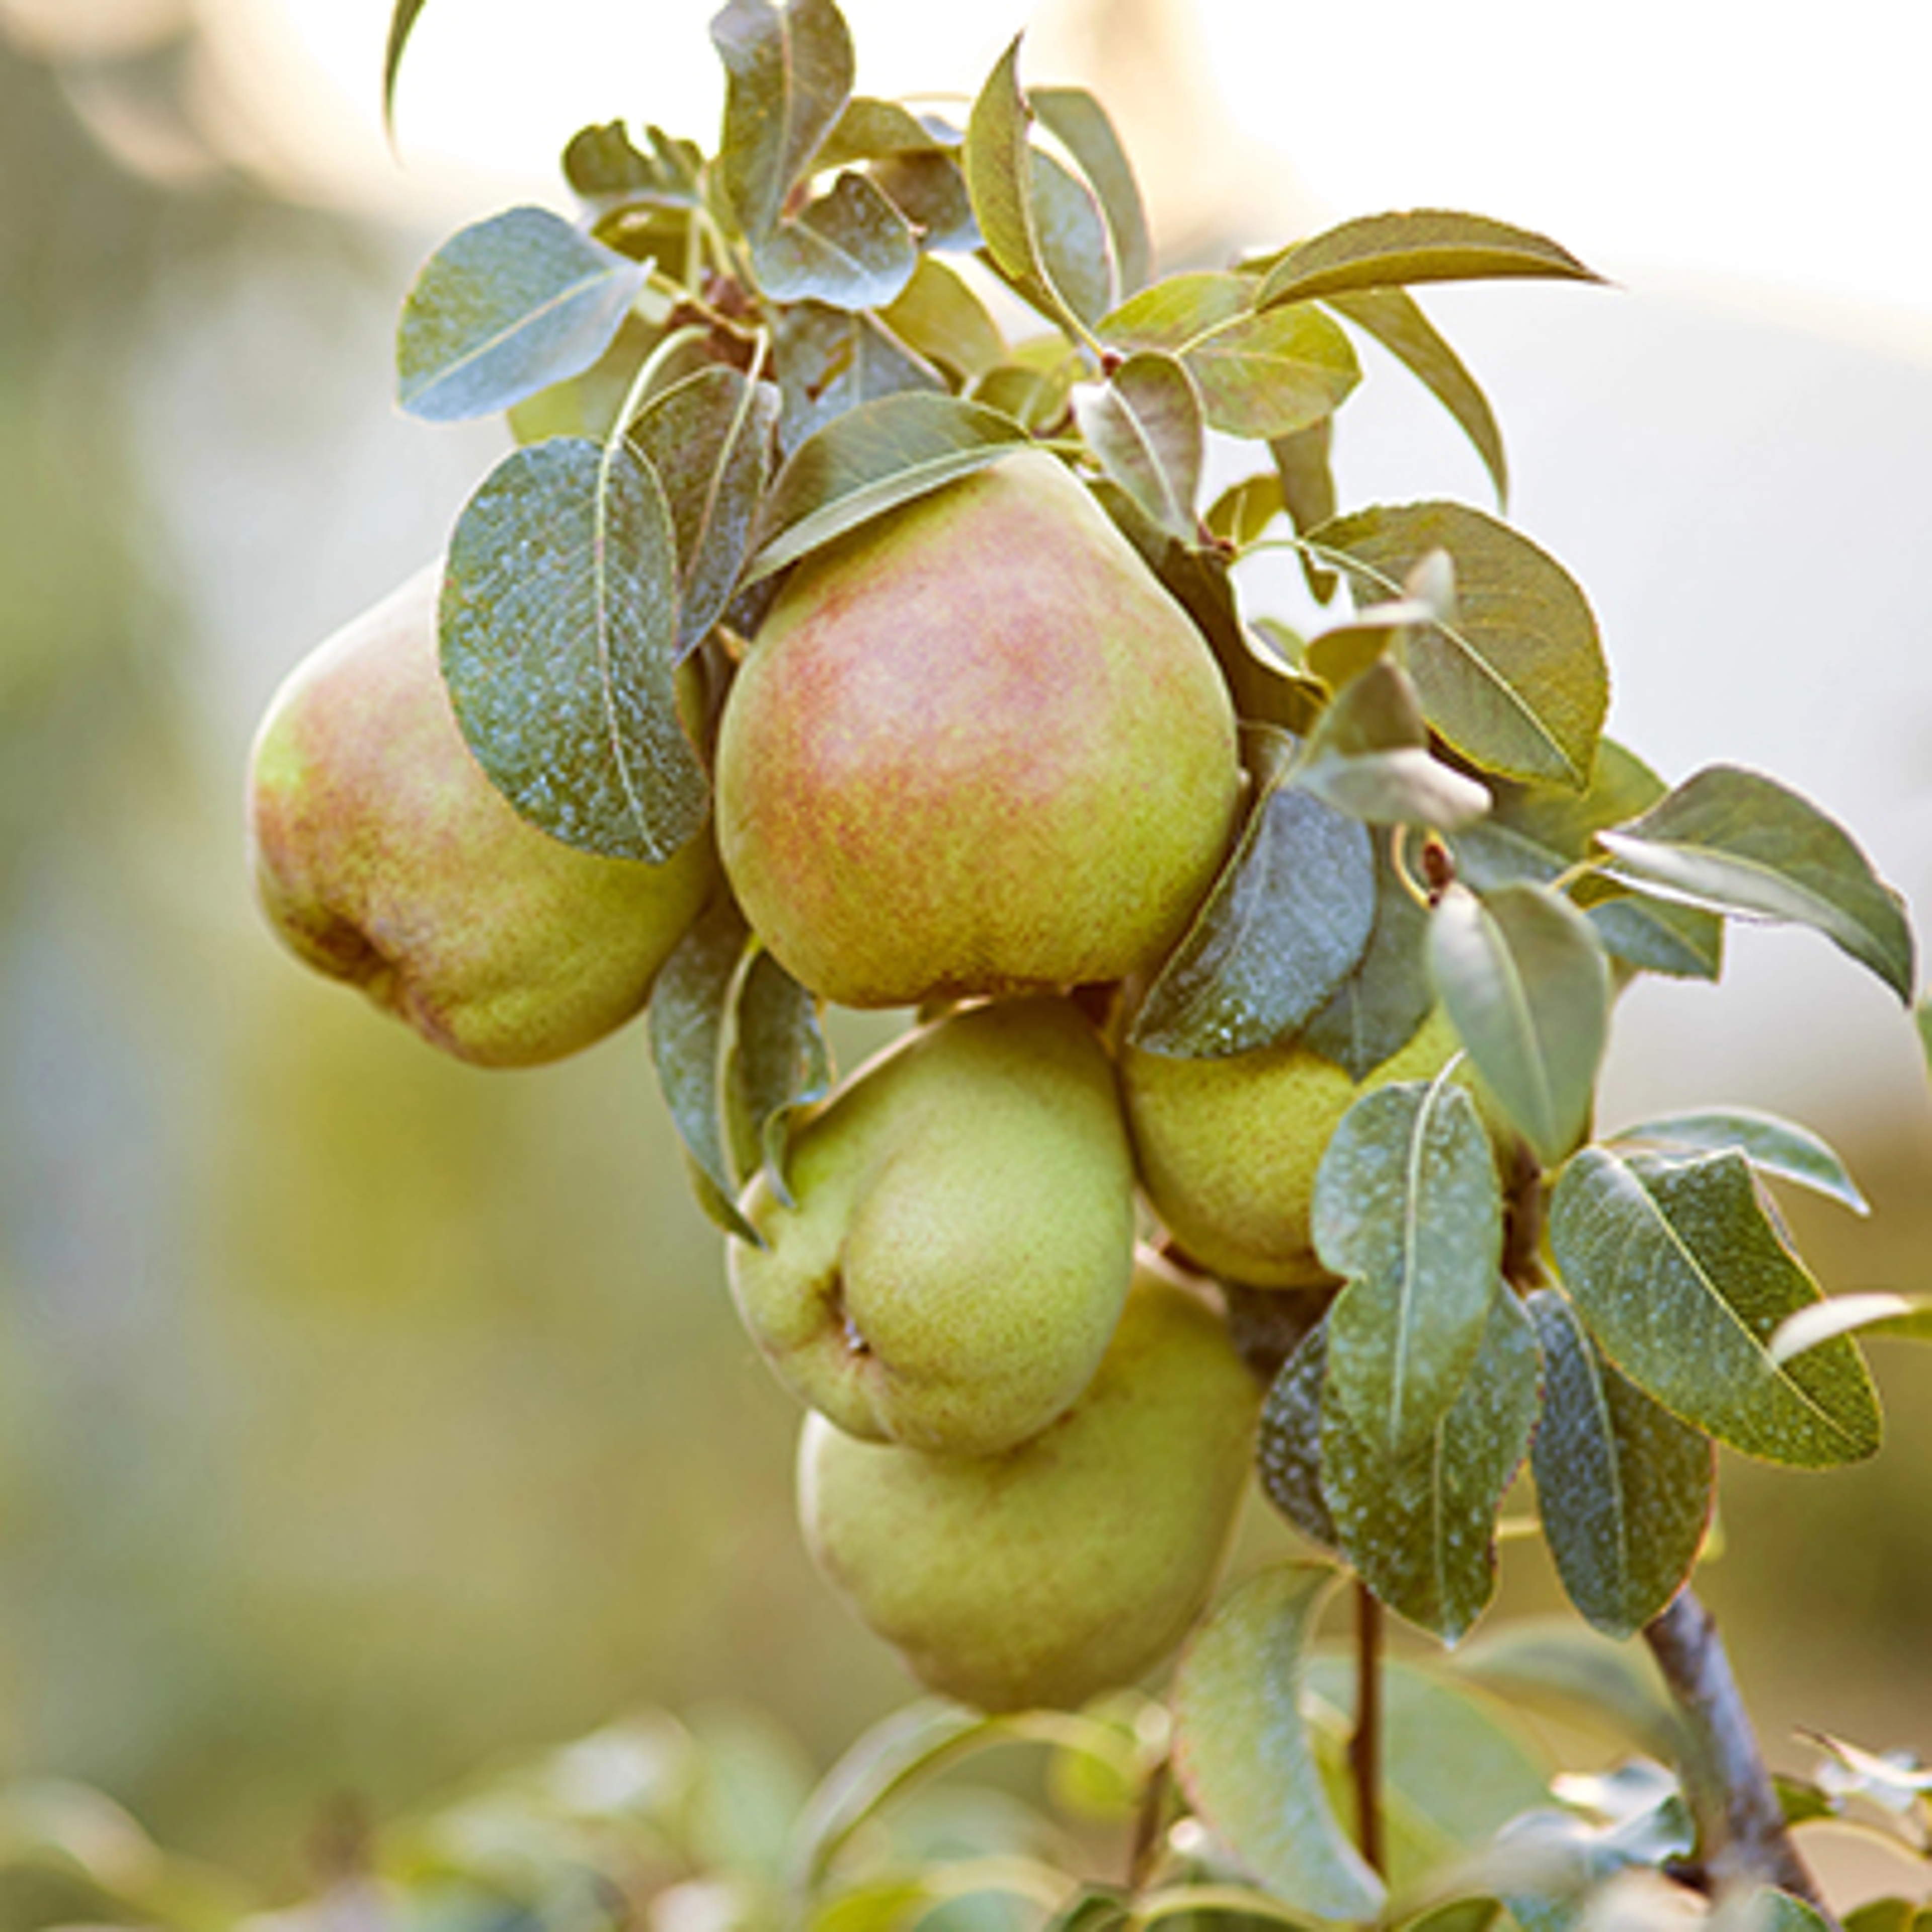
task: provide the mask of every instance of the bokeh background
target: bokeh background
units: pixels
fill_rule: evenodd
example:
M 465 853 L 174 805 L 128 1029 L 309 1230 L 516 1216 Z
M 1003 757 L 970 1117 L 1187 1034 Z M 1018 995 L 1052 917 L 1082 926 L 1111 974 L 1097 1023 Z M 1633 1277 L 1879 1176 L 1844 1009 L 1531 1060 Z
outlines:
M 500 440 L 405 422 L 389 403 L 392 318 L 414 266 L 449 228 L 519 198 L 565 203 L 548 155 L 583 121 L 627 113 L 710 140 L 718 106 L 700 5 L 434 0 L 404 73 L 393 153 L 375 112 L 386 0 L 0 0 L 0 1767 L 96 1783 L 174 1844 L 292 1890 L 317 1820 L 346 1794 L 380 1819 L 474 1768 L 644 1705 L 760 1704 L 826 1759 L 907 1687 L 810 1575 L 789 1506 L 794 1412 L 742 1339 L 634 1030 L 554 1070 L 482 1076 L 448 1063 L 279 952 L 248 899 L 238 808 L 248 734 L 274 683 L 310 644 L 433 553 Z M 1496 400 L 1518 482 L 1512 514 L 1590 590 L 1618 674 L 1613 728 L 1671 778 L 1721 758 L 1768 768 L 1852 822 L 1884 873 L 1932 916 L 1932 137 L 1912 90 L 1932 69 L 1932 28 L 1916 0 L 1844 0 L 1825 35 L 1791 8 L 1634 5 L 1583 20 L 1537 6 L 986 0 L 969 10 L 851 2 L 867 87 L 966 93 L 1029 16 L 1028 72 L 1096 86 L 1127 127 L 1172 266 L 1392 206 L 1464 206 L 1554 232 L 1618 286 L 1444 290 L 1428 304 Z M 1645 984 L 1622 1007 L 1606 1118 L 1732 1097 L 1795 1114 L 1834 1139 L 1877 1205 L 1869 1224 L 1793 1198 L 1790 1218 L 1831 1288 L 1932 1287 L 1932 1112 L 1908 1022 L 1879 987 L 1808 934 L 1745 932 L 1723 991 Z M 1932 1751 L 1932 1355 L 1876 1351 L 1892 1432 L 1874 1463 L 1823 1480 L 1728 1467 L 1724 1553 L 1703 1580 L 1780 1760 L 1796 1723 Z M 1485 496 L 1474 458 L 1379 358 L 1340 431 L 1343 497 Z M 1526 1544 L 1508 1553 L 1506 1603 L 1550 1603 L 1541 1557 Z M 1252 1553 L 1288 1544 L 1256 1512 Z

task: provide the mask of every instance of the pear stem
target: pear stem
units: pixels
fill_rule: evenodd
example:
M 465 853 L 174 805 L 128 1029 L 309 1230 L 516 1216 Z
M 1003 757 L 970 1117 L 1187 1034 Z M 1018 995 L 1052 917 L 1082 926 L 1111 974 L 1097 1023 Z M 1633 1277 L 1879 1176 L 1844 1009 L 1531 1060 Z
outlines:
M 1348 1748 L 1348 1764 L 1355 1796 L 1358 1846 L 1365 1862 L 1379 1874 L 1385 1874 L 1381 1802 L 1382 1662 L 1384 1615 L 1381 1604 L 1366 1584 L 1358 1580 L 1354 1586 L 1357 1682 L 1356 1719 Z

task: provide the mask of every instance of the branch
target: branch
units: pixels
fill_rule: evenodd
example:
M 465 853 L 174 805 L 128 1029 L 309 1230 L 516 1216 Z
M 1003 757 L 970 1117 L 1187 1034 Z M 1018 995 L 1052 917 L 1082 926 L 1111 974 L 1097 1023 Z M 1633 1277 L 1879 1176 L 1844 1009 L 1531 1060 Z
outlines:
M 1714 1621 L 1688 1586 L 1642 1633 L 1686 1722 L 1689 1742 L 1682 1772 L 1705 1863 L 1714 1883 L 1768 1884 L 1804 1899 L 1838 1932 L 1838 1922 L 1795 1847 Z
M 1366 1584 L 1358 1580 L 1355 1585 L 1357 1652 L 1357 1714 L 1347 1753 L 1356 1803 L 1358 1847 L 1366 1863 L 1378 1874 L 1386 1876 L 1382 1816 L 1382 1606 Z

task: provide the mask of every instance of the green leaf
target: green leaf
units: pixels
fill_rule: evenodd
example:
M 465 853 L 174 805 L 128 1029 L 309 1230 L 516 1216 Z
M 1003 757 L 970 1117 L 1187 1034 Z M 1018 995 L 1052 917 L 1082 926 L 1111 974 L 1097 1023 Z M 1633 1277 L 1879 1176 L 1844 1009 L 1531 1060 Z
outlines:
M 1566 250 L 1545 237 L 1489 218 L 1446 211 L 1425 210 L 1356 218 L 1291 247 L 1269 269 L 1255 298 L 1259 309 L 1365 290 L 1426 282 L 1530 276 L 1598 282 L 1601 279 Z
M 762 1238 L 734 1206 L 734 1178 L 722 1103 L 721 1074 L 732 994 L 750 935 L 734 900 L 724 895 L 716 902 L 681 939 L 655 981 L 647 1012 L 648 1034 L 655 1070 L 670 1118 L 694 1166 L 709 1185 L 698 1190 L 700 1203 L 726 1233 L 763 1246 Z
M 1385 850 L 1377 845 L 1375 923 L 1369 946 L 1359 964 L 1310 1020 L 1300 1036 L 1304 1044 L 1342 1067 L 1359 1084 L 1410 1040 L 1436 1003 L 1427 964 L 1426 914 L 1399 878 Z
M 833 0 L 789 0 L 782 8 L 766 0 L 730 0 L 711 22 L 710 37 L 728 74 L 724 126 L 717 166 L 724 197 L 746 238 L 755 241 L 776 226 L 791 188 L 806 175 L 816 153 L 842 115 L 854 85 L 854 55 L 849 34 Z
M 763 543 L 747 575 L 749 582 L 768 576 L 872 518 L 998 460 L 1028 442 L 1024 431 L 1010 418 L 978 404 L 940 395 L 906 394 L 883 398 L 850 410 L 815 433 L 796 449 L 778 476 L 766 503 Z
M 1306 1334 L 1272 1382 L 1263 1406 L 1258 1439 L 1258 1467 L 1264 1492 L 1279 1512 L 1302 1534 L 1325 1549 L 1336 1548 L 1339 1539 L 1321 1486 L 1321 1424 L 1327 1370 L 1327 1326 L 1325 1316 Z
M 1932 992 L 1921 996 L 1913 1011 L 1915 1023 L 1929 1075 L 1932 1075 Z
M 1646 1655 L 1597 1635 L 1567 1618 L 1514 1618 L 1481 1636 L 1457 1655 L 1455 1668 L 1508 1702 L 1606 1736 L 1619 1745 L 1632 1746 L 1661 1762 L 1675 1762 L 1684 1747 L 1682 1726 L 1676 1710 Z
M 1920 1910 L 1912 1901 L 1899 1897 L 1871 1900 L 1845 1915 L 1842 1922 L 1844 1932 L 1915 1932 Z
M 552 385 L 512 407 L 506 415 L 509 428 L 518 443 L 527 445 L 562 436 L 586 437 L 601 444 L 614 432 L 645 359 L 661 340 L 662 332 L 632 316 L 626 318 L 610 346 L 591 368 L 580 375 Z
M 1532 1445 L 1532 1468 L 1546 1539 L 1570 1599 L 1592 1625 L 1614 1639 L 1634 1636 L 1665 1607 L 1690 1576 L 1707 1532 L 1714 1499 L 1715 1447 L 1642 1394 L 1602 1358 L 1563 1295 L 1546 1288 L 1527 1298 L 1543 1354 L 1545 1385 L 1544 1414 Z
M 1354 1420 L 1342 1402 L 1324 1402 L 1322 1445 L 1322 1486 L 1344 1555 L 1379 1599 L 1399 1614 L 1451 1645 L 1460 1640 L 1481 1614 L 1496 1587 L 1494 1525 L 1498 1504 L 1524 1458 L 1538 1414 L 1538 1356 L 1533 1329 L 1519 1300 L 1492 1277 L 1489 1316 L 1478 1356 L 1455 1401 L 1420 1451 L 1394 1460 Z
M 1282 486 L 1283 504 L 1295 532 L 1303 537 L 1336 516 L 1337 498 L 1330 460 L 1334 420 L 1326 418 L 1302 430 L 1270 440 L 1268 446 Z M 1333 598 L 1339 581 L 1334 573 L 1324 570 L 1305 550 L 1300 558 L 1310 592 L 1318 604 L 1326 605 Z
M 1234 853 L 1187 932 L 1156 976 L 1135 1019 L 1129 1037 L 1146 1051 L 1181 1058 L 1222 1058 L 1290 1037 L 1328 998 L 1365 952 L 1374 920 L 1375 882 L 1372 844 L 1363 827 L 1286 783 L 1288 759 L 1279 738 L 1264 740 L 1264 763 L 1256 797 Z M 1309 878 L 1323 880 L 1321 892 L 1306 890 Z
M 1909 1006 L 1912 998 L 1915 965 L 1913 939 L 1898 896 L 1877 878 L 1868 860 L 1840 826 L 1795 792 L 1760 774 L 1732 766 L 1715 765 L 1693 775 L 1640 818 L 1597 836 L 1612 857 L 1612 875 L 1672 890 L 1712 909 L 1810 925 L 1874 973 Z
M 1330 1808 L 1298 1699 L 1309 1648 L 1323 1606 L 1340 1577 L 1329 1565 L 1290 1564 L 1263 1570 L 1220 1602 L 1195 1633 L 1179 1664 L 1173 1690 L 1176 1775 L 1194 1809 L 1213 1833 L 1270 1889 L 1322 1919 L 1360 1919 L 1374 1916 L 1383 1900 L 1383 1886 L 1346 1838 Z
M 814 171 L 821 172 L 908 152 L 927 152 L 957 144 L 957 135 L 949 136 L 898 103 L 866 96 L 851 98 L 812 160 Z
M 1094 190 L 1105 214 L 1121 288 L 1129 293 L 1144 284 L 1151 271 L 1151 244 L 1144 205 L 1128 155 L 1104 106 L 1092 93 L 1078 87 L 1053 87 L 1034 89 L 1030 102 L 1042 125 L 1063 145 Z
M 524 816 L 565 843 L 604 856 L 662 862 L 700 832 L 708 814 L 708 780 L 680 723 L 674 680 L 677 611 L 677 544 L 671 516 L 652 470 L 622 442 L 603 450 L 585 440 L 560 439 L 512 452 L 470 499 L 451 539 L 440 604 L 441 660 L 458 726 L 490 780 Z
M 783 308 L 774 333 L 774 361 L 783 402 L 780 421 L 780 446 L 791 452 L 841 415 L 864 404 L 898 394 L 944 394 L 946 385 L 938 371 L 913 353 L 870 314 L 850 314 L 811 302 Z
M 1666 1152 L 1702 1152 L 1733 1148 L 1742 1154 L 1760 1173 L 1786 1180 L 1838 1201 L 1861 1216 L 1870 1213 L 1868 1204 L 1839 1156 L 1821 1137 L 1775 1114 L 1742 1106 L 1658 1116 L 1617 1130 L 1607 1143 L 1616 1148 L 1653 1147 Z
M 1932 1340 L 1932 1294 L 1904 1295 L 1882 1291 L 1838 1295 L 1803 1309 L 1782 1322 L 1771 1337 L 1768 1352 L 1773 1364 L 1781 1366 L 1834 1336 L 1855 1333 L 1918 1341 Z
M 1580 590 L 1555 561 L 1510 527 L 1461 504 L 1437 502 L 1372 508 L 1324 524 L 1307 535 L 1318 559 L 1365 582 L 1376 599 L 1400 598 L 1410 572 L 1431 550 L 1445 550 L 1453 560 L 1458 616 L 1414 637 L 1408 643 L 1406 666 L 1420 694 L 1428 722 L 1455 751 L 1486 772 L 1584 788 L 1588 782 L 1608 698 L 1608 676 L 1594 618 Z
M 1488 810 L 1490 795 L 1483 785 L 1433 758 L 1412 683 L 1397 666 L 1384 658 L 1371 665 L 1340 691 L 1314 730 L 1293 781 L 1336 809 L 1371 824 L 1404 824 L 1451 829 L 1470 823 Z
M 959 158 L 950 152 L 899 154 L 873 164 L 868 172 L 872 180 L 914 226 L 918 248 L 923 252 L 972 253 L 981 248 L 982 239 Z
M 590 368 L 611 344 L 646 278 L 644 267 L 587 238 L 563 219 L 536 207 L 519 207 L 459 231 L 430 257 L 418 273 L 403 304 L 397 343 L 400 405 L 427 422 L 451 422 L 495 412 Z
M 899 297 L 880 312 L 877 320 L 920 357 L 947 370 L 962 382 L 983 374 L 1003 362 L 1009 352 L 998 326 L 982 302 L 956 272 L 928 256 L 922 256 L 913 278 Z
M 1244 550 L 1257 541 L 1274 518 L 1284 512 L 1285 503 L 1279 476 L 1270 473 L 1247 477 L 1225 488 L 1207 510 L 1202 520 L 1210 534 L 1238 550 Z
M 646 129 L 651 152 L 646 154 L 632 142 L 621 120 L 584 128 L 568 142 L 562 157 L 562 170 L 573 190 L 585 200 L 603 202 L 624 197 L 656 209 L 692 209 L 700 205 L 701 154 L 691 143 L 672 140 L 654 125 Z
M 412 32 L 426 0 L 394 0 L 387 40 L 382 74 L 382 106 L 385 128 L 394 136 L 394 98 L 402 58 Z
M 1855 1346 L 1843 1338 L 1826 1342 L 1784 1366 L 1772 1361 L 1768 1344 L 1783 1320 L 1821 1300 L 1820 1291 L 1766 1216 L 1744 1156 L 1735 1150 L 1678 1159 L 1622 1155 L 1606 1148 L 1586 1148 L 1562 1172 L 1552 1202 L 1549 1234 L 1564 1287 L 1604 1352 L 1638 1387 L 1683 1420 L 1748 1456 L 1801 1467 L 1821 1468 L 1860 1460 L 1876 1452 L 1881 1430 L 1876 1398 Z
M 1534 1153 L 1546 1167 L 1557 1166 L 1586 1129 L 1608 1030 L 1611 986 L 1607 962 L 1590 922 L 1562 898 L 1541 886 L 1506 886 L 1481 898 L 1458 884 L 1444 893 L 1430 921 L 1430 962 L 1436 988 L 1483 1080 Z
M 1356 1100 L 1331 1138 L 1318 1166 L 1312 1201 L 1312 1242 L 1324 1266 L 1347 1282 L 1327 1316 L 1327 1406 L 1343 1406 L 1353 1425 L 1386 1462 L 1401 1462 L 1426 1447 L 1461 1390 L 1483 1346 L 1502 1262 L 1502 1205 L 1494 1160 L 1480 1118 L 1466 1091 L 1442 1078 L 1378 1088 Z
M 831 1064 L 816 1000 L 768 952 L 760 950 L 744 976 L 736 1004 L 735 1037 L 726 1070 L 725 1099 L 733 1132 L 738 1180 L 742 1183 L 761 1166 L 774 1196 L 788 1209 L 794 1206 L 788 1172 L 790 1132 L 794 1114 L 824 1098 L 831 1087 Z
M 1198 527 L 1195 510 L 1204 453 L 1204 428 L 1199 396 L 1184 367 L 1172 357 L 1151 351 L 1130 355 L 1100 384 L 1077 386 L 1072 394 L 1076 418 L 1084 438 L 1105 470 L 1161 530 L 1184 543 L 1196 536 Z
M 676 532 L 680 592 L 676 650 L 680 659 L 700 644 L 729 604 L 744 562 L 768 477 L 778 406 L 777 394 L 769 383 L 749 381 L 735 369 L 715 366 L 701 370 L 651 399 L 631 424 L 627 435 L 663 484 Z
M 1404 364 L 1442 404 L 1477 450 L 1490 474 L 1499 505 L 1506 502 L 1508 491 L 1507 462 L 1499 430 L 1486 396 L 1448 344 L 1432 326 L 1414 299 L 1399 288 L 1390 287 L 1331 294 L 1327 304 L 1345 320 L 1363 330 Z
M 1831 1932 L 1832 1924 L 1815 1908 L 1794 1894 L 1768 1886 L 1762 1886 L 1744 1902 L 1742 1924 L 1750 1932 Z
M 812 301 L 848 311 L 880 308 L 894 300 L 909 283 L 920 259 L 912 230 L 896 206 L 864 174 L 842 172 L 827 193 L 809 203 L 797 214 L 752 238 L 752 263 L 759 286 L 770 300 L 785 303 Z

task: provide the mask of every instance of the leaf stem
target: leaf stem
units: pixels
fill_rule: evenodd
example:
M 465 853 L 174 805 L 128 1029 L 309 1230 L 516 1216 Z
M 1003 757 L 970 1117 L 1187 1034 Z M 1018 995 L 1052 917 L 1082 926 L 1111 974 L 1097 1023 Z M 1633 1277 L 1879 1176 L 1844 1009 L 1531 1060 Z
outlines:
M 1381 1803 L 1382 1660 L 1384 1616 L 1381 1604 L 1366 1583 L 1358 1580 L 1355 1586 L 1355 1613 L 1357 1695 L 1355 1722 L 1348 1747 L 1348 1765 L 1355 1797 L 1358 1844 L 1364 1860 L 1378 1875 L 1386 1876 Z
M 1816 1880 L 1795 1848 L 1714 1618 L 1688 1586 L 1642 1632 L 1687 1724 L 1688 1738 L 1682 1771 L 1687 1795 L 1696 1821 L 1702 1862 L 1720 1887 L 1727 1882 L 1772 1885 L 1808 1902 L 1837 1932 L 1838 1922 L 1826 1905 Z

